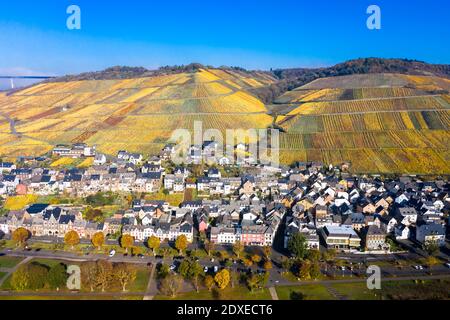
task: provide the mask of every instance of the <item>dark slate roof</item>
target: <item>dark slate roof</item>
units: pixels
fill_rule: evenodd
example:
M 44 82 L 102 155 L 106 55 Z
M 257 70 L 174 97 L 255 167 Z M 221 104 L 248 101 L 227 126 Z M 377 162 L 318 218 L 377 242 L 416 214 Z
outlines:
M 49 205 L 50 204 L 32 204 L 26 211 L 30 214 L 37 214 L 45 210 Z

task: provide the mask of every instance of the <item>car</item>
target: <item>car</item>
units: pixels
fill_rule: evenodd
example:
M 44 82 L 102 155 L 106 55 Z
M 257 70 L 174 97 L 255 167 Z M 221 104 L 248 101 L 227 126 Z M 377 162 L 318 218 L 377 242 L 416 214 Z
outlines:
M 116 252 L 115 250 L 111 250 L 109 254 L 109 258 L 110 256 L 111 258 L 115 256 Z
M 339 268 L 343 271 L 345 271 L 347 269 L 343 266 L 342 266 Z
M 172 271 L 175 271 L 176 267 L 176 265 L 172 264 L 170 267 L 171 272 Z
M 204 273 L 208 273 L 209 269 L 208 267 L 204 267 Z
M 450 263 L 446 263 L 445 266 L 448 268 L 450 268 Z
M 214 266 L 214 273 L 217 273 L 219 271 L 219 267 L 218 266 Z
M 215 259 L 213 258 L 212 257 L 210 261 L 213 263 L 215 262 Z

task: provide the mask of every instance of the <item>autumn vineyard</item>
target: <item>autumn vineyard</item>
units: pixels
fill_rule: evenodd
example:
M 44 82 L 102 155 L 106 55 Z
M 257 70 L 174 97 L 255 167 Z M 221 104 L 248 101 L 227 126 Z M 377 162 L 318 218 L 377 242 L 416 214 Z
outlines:
M 169 139 L 173 130 L 180 128 L 192 129 L 195 121 L 202 121 L 204 128 L 227 129 L 267 128 L 274 125 L 282 130 L 280 145 L 281 163 L 288 164 L 297 161 L 320 161 L 327 164 L 350 162 L 352 171 L 358 173 L 450 174 L 450 156 L 448 143 L 450 139 L 450 80 L 434 76 L 417 76 L 394 74 L 375 74 L 353 75 L 318 79 L 281 95 L 274 101 L 275 107 L 282 106 L 281 111 L 272 112 L 251 90 L 272 85 L 278 80 L 268 73 L 260 72 L 247 73 L 229 69 L 204 69 L 198 71 L 122 80 L 91 80 L 43 83 L 8 94 L 0 93 L 0 156 L 12 158 L 21 155 L 35 156 L 47 153 L 56 145 L 82 142 L 95 146 L 101 152 L 112 155 L 123 149 L 133 152 L 157 153 Z

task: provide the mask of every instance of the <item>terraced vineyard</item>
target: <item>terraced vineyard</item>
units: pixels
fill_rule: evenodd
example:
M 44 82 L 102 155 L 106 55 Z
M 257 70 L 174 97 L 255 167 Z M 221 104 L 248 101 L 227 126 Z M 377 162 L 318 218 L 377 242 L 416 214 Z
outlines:
M 450 108 L 448 95 L 425 92 L 432 87 L 436 90 L 447 90 L 448 80 L 428 77 L 417 77 L 394 75 L 364 75 L 362 76 L 342 77 L 318 80 L 295 91 L 288 92 L 293 96 L 308 93 L 300 99 L 306 101 L 312 96 L 316 102 L 305 102 L 286 114 L 278 116 L 277 123 L 286 133 L 281 135 L 281 161 L 285 163 L 296 161 L 321 161 L 328 165 L 351 161 L 352 171 L 360 173 L 403 173 L 426 174 L 450 174 L 450 156 L 448 140 L 450 142 Z M 381 87 L 390 84 L 398 85 L 403 84 L 408 87 L 401 88 Z M 372 85 L 367 88 L 350 88 L 359 84 Z M 331 85 L 339 85 L 339 88 L 325 88 Z M 344 91 L 346 96 L 342 99 Z
M 56 144 L 65 143 L 84 142 L 90 145 L 96 145 L 99 151 L 109 154 L 114 154 L 119 150 L 124 149 L 135 152 L 151 153 L 158 152 L 171 136 L 173 130 L 180 128 L 192 129 L 194 121 L 202 121 L 204 128 L 216 128 L 223 131 L 227 129 L 266 128 L 271 124 L 273 119 L 268 115 L 265 105 L 259 100 L 247 92 L 248 89 L 267 85 L 276 80 L 264 73 L 248 73 L 230 70 L 201 69 L 197 72 L 176 74 L 144 78 L 121 80 L 80 81 L 44 83 L 20 91 L 8 96 L 0 94 L 0 155 L 6 156 L 29 155 L 38 155 L 48 152 Z

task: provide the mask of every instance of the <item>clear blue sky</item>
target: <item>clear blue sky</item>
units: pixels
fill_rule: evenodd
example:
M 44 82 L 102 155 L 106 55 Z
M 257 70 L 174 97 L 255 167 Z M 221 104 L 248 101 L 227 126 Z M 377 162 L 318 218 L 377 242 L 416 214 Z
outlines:
M 300 0 L 194 0 L 188 1 L 168 0 L 164 1 L 142 0 L 115 1 L 97 0 L 1 0 L 0 5 L 0 73 L 54 74 L 58 75 L 96 70 L 115 65 L 143 66 L 153 68 L 163 65 L 182 64 L 197 62 L 214 65 L 237 65 L 251 69 L 329 65 L 353 58 L 371 56 L 412 58 L 434 63 L 450 63 L 450 29 L 448 19 L 450 4 L 449 0 L 335 0 L 304 1 Z M 82 12 L 82 30 L 70 31 L 66 29 L 66 8 L 71 4 L 80 5 Z M 366 9 L 371 4 L 378 4 L 382 11 L 382 31 L 371 31 L 366 28 Z

